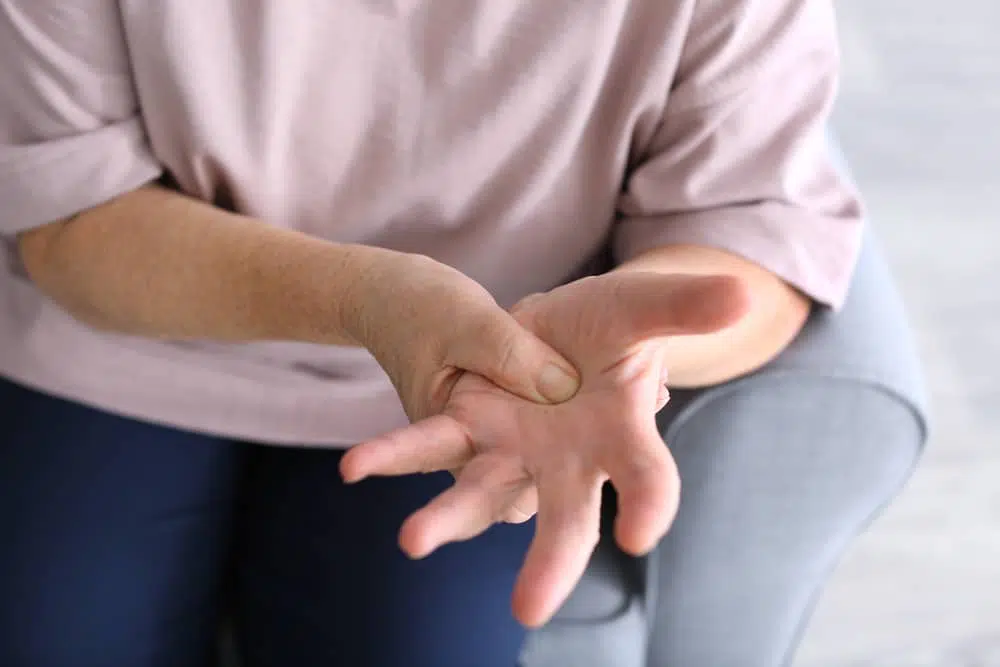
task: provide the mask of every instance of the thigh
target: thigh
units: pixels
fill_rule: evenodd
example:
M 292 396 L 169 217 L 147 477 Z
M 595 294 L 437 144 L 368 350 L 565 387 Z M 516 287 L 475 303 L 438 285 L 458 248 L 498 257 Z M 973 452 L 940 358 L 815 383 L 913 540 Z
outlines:
M 0 552 L 0 665 L 7 667 L 182 667 L 205 664 L 214 631 L 219 573 L 225 553 L 236 461 L 235 445 L 126 419 L 36 393 L 0 379 L 0 537 L 4 545 Z
M 922 439 L 920 427 L 910 407 L 887 393 L 860 382 L 801 377 L 758 378 L 710 392 L 684 407 L 682 391 L 677 393 L 676 417 L 667 430 L 667 440 L 677 461 L 683 483 L 682 501 L 675 525 L 652 558 L 658 575 L 656 613 L 652 632 L 650 666 L 689 665 L 772 667 L 789 664 L 816 597 L 844 551 L 908 478 L 918 456 Z
M 424 561 L 411 561 L 398 549 L 396 536 L 403 519 L 451 482 L 447 475 L 429 475 L 367 481 L 351 486 L 341 484 L 338 471 L 340 452 L 272 449 L 255 452 L 246 488 L 246 501 L 241 509 L 237 595 L 240 649 L 248 667 L 308 667 L 319 665 L 354 667 L 466 667 L 515 666 L 525 633 L 512 618 L 509 604 L 513 583 L 532 534 L 532 525 L 500 526 L 467 543 L 447 546 Z

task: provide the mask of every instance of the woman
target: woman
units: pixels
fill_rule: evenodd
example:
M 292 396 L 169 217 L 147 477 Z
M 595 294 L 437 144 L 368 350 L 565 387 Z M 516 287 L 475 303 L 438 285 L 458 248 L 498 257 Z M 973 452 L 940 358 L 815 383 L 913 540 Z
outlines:
M 217 0 L 209 3 L 5 0 L 0 2 L 0 229 L 9 249 L 0 276 L 0 398 L 5 420 L 0 455 L 0 525 L 8 541 L 0 560 L 0 665 L 204 665 L 226 590 L 246 665 L 513 665 L 527 627 L 543 624 L 571 591 L 597 539 L 601 486 L 610 479 L 620 496 L 615 539 L 627 553 L 646 554 L 668 529 L 680 493 L 675 467 L 653 423 L 669 387 L 703 387 L 738 377 L 773 359 L 797 334 L 813 304 L 836 308 L 844 298 L 859 243 L 860 206 L 826 159 L 823 134 L 838 72 L 831 2 L 796 0 L 465 2 Z M 591 278 L 607 253 L 614 269 Z

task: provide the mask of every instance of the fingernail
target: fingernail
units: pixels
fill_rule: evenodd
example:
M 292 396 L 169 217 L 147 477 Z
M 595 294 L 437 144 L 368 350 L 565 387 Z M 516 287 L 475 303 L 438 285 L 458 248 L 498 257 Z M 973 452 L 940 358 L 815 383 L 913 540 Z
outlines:
M 550 364 L 543 369 L 538 381 L 538 391 L 547 400 L 554 403 L 563 402 L 573 397 L 579 388 L 579 380 L 558 365 Z

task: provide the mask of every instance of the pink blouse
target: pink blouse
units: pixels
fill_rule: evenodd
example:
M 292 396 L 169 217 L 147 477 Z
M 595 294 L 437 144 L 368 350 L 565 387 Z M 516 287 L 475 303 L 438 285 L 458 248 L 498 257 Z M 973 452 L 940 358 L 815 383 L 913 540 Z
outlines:
M 730 250 L 760 264 L 822 303 L 836 307 L 844 299 L 859 243 L 861 216 L 856 196 L 831 165 L 824 132 L 837 85 L 838 51 L 832 0 L 338 0 L 158 0 L 3 0 L 0 11 L 0 374 L 47 392 L 125 415 L 208 433 L 292 445 L 346 446 L 406 422 L 386 376 L 365 351 L 283 342 L 236 345 L 162 342 L 101 333 L 76 322 L 28 282 L 13 250 L 14 234 L 97 205 L 168 173 L 184 192 L 266 221 L 339 242 L 363 243 L 433 256 L 478 280 L 504 304 L 563 283 L 609 243 L 619 261 L 664 244 L 701 244 Z

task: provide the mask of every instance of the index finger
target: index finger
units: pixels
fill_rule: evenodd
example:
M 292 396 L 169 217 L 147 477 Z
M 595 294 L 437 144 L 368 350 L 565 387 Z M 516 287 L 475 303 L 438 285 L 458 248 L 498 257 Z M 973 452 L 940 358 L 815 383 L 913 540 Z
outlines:
M 353 447 L 342 458 L 340 468 L 343 479 L 348 483 L 358 482 L 369 476 L 398 476 L 419 473 L 427 473 L 460 468 L 475 454 L 472 442 L 467 432 L 459 422 L 447 415 L 436 415 Z

